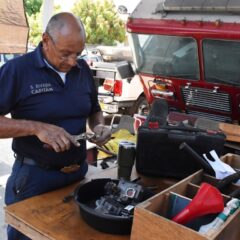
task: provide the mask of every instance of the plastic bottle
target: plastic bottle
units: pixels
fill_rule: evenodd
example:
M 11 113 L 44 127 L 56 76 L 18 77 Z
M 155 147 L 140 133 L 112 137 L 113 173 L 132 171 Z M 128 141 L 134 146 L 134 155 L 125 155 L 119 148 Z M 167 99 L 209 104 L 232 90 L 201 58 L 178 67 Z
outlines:
M 226 221 L 228 217 L 236 211 L 240 206 L 240 200 L 235 198 L 233 198 L 227 203 L 225 208 L 224 209 L 211 223 L 201 226 L 199 230 L 199 233 L 203 234 L 206 236 L 210 236 L 216 232 L 220 227 Z

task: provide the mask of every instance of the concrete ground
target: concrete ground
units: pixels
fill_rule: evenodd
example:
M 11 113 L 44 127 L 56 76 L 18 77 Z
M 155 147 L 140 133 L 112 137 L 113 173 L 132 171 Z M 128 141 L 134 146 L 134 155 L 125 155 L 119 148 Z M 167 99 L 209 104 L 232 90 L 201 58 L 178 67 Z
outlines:
M 4 219 L 4 195 L 6 182 L 9 175 L 10 174 L 12 165 L 14 161 L 13 153 L 11 149 L 11 139 L 0 139 L 0 239 L 3 240 L 7 240 L 6 231 L 6 225 Z

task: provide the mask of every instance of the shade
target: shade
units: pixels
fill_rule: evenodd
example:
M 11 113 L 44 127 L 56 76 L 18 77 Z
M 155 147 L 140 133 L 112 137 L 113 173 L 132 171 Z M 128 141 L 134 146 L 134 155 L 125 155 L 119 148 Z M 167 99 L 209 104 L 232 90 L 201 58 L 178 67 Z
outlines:
M 28 34 L 29 29 L 25 13 L 24 8 L 23 0 L 0 0 L 0 53 L 25 53 L 27 48 Z

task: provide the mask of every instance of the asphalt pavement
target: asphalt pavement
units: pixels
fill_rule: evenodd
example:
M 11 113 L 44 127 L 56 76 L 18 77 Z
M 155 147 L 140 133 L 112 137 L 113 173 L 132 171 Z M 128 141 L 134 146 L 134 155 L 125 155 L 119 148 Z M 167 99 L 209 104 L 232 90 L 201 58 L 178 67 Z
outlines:
M 13 153 L 11 149 L 11 143 L 12 139 L 0 139 L 0 239 L 3 240 L 7 240 L 6 231 L 6 226 L 4 218 L 4 205 L 5 207 L 4 200 L 4 195 L 6 182 L 9 175 L 11 171 L 12 166 L 14 161 Z

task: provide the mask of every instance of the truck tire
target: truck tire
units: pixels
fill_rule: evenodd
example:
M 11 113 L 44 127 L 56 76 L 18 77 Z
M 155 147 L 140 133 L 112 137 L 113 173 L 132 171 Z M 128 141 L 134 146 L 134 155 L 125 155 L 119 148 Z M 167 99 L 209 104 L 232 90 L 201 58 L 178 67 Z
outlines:
M 130 108 L 126 109 L 125 115 L 126 114 L 132 116 L 135 114 L 137 114 L 148 115 L 149 111 L 149 104 L 148 104 L 146 99 L 145 96 L 140 96 L 136 101 L 134 105 Z

